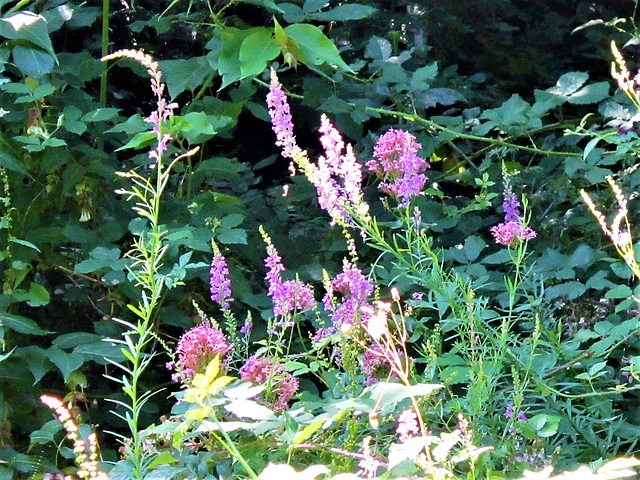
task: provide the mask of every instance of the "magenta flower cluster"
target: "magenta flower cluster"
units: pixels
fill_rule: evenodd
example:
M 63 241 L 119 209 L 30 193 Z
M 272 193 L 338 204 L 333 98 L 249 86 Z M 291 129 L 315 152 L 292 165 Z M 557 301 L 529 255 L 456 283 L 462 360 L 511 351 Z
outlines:
M 397 129 L 392 129 L 379 138 L 374 148 L 373 159 L 365 164 L 382 182 L 379 187 L 382 191 L 395 198 L 400 200 L 400 206 L 407 206 L 409 201 L 421 193 L 428 178 L 423 172 L 430 166 L 428 162 L 418 155 L 421 145 L 411 133 Z
M 293 130 L 292 117 L 286 95 L 280 83 L 274 70 L 271 70 L 271 77 L 270 90 L 267 96 L 268 111 L 272 122 L 272 128 L 277 138 L 276 145 L 282 147 L 282 153 L 285 158 L 293 158 L 293 151 L 297 146 Z
M 210 285 L 211 299 L 223 308 L 228 309 L 232 300 L 231 291 L 231 282 L 229 278 L 229 272 L 226 260 L 221 253 L 216 253 L 212 259 L 210 271 Z
M 315 169 L 314 180 L 318 195 L 319 206 L 329 213 L 334 222 L 352 224 L 350 216 L 345 207 L 349 208 L 357 215 L 365 215 L 368 211 L 368 205 L 364 202 L 361 188 L 363 179 L 362 168 L 355 156 L 351 145 L 347 145 L 345 151 L 345 144 L 340 134 L 331 123 L 329 119 L 323 114 L 321 118 L 320 132 L 321 136 L 320 141 L 326 154 L 321 156 Z
M 266 277 L 268 284 L 268 294 L 272 299 L 274 307 L 273 311 L 275 316 L 279 316 L 287 314 L 290 312 L 312 310 L 315 306 L 315 301 L 312 287 L 302 281 L 296 280 L 283 280 L 280 275 L 285 269 L 276 248 L 269 241 L 267 245 L 267 251 L 268 255 L 265 261 L 268 271 Z
M 330 290 L 325 296 L 323 300 L 325 310 L 333 312 L 332 321 L 337 328 L 344 324 L 353 325 L 357 325 L 363 320 L 363 307 L 367 307 L 364 311 L 374 311 L 369 303 L 369 299 L 373 292 L 374 286 L 372 282 L 363 274 L 359 268 L 349 261 L 345 260 L 343 266 L 343 272 L 337 275 L 330 283 Z M 342 295 L 339 302 L 336 299 L 335 294 L 336 292 Z
M 380 346 L 376 344 L 371 346 L 365 350 L 361 358 L 361 362 L 362 370 L 366 376 L 364 383 L 367 386 L 372 385 L 388 378 L 388 377 L 397 378 L 397 375 L 391 368 L 387 357 Z M 397 350 L 398 358 L 402 358 L 404 354 L 401 350 Z
M 246 381 L 258 386 L 266 385 L 266 395 L 255 399 L 264 403 L 275 411 L 281 411 L 286 409 L 290 400 L 298 390 L 299 386 L 298 380 L 289 373 L 285 368 L 283 364 L 277 363 L 273 358 L 266 356 L 261 357 L 255 356 L 251 356 L 240 369 L 239 373 L 241 380 Z
M 520 203 L 516 195 L 512 193 L 510 186 L 506 186 L 504 193 L 503 209 L 505 214 L 505 221 L 491 228 L 490 230 L 495 239 L 496 243 L 507 246 L 512 246 L 517 244 L 522 241 L 536 238 L 537 234 L 532 228 L 523 226 L 523 220 L 519 209 Z
M 216 328 L 206 325 L 199 325 L 185 332 L 179 340 L 176 349 L 177 360 L 167 364 L 167 368 L 176 370 L 176 373 L 171 377 L 175 381 L 188 381 L 197 373 L 204 372 L 211 361 L 218 355 L 222 365 L 225 364 L 225 355 L 233 349 L 233 344 L 229 343 L 224 334 Z
M 320 206 L 329 213 L 334 223 L 352 225 L 348 209 L 356 215 L 367 215 L 368 205 L 364 202 L 361 190 L 362 178 L 362 167 L 355 157 L 351 144 L 346 146 L 340 134 L 333 126 L 326 116 L 322 116 L 320 129 L 322 146 L 325 154 L 319 158 L 317 165 L 309 162 L 306 153 L 298 147 L 295 139 L 290 108 L 285 94 L 274 70 L 272 70 L 270 87 L 267 102 L 273 128 L 277 138 L 276 144 L 282 148 L 282 155 L 293 160 L 303 171 L 316 188 Z

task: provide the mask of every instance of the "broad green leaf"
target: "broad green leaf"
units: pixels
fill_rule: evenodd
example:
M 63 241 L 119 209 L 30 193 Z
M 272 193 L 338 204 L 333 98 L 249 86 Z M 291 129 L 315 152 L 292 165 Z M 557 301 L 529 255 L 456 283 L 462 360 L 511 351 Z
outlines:
M 43 348 L 32 345 L 16 350 L 16 354 L 24 360 L 34 378 L 34 384 L 38 383 L 46 373 L 50 371 L 53 367 L 53 365 L 47 356 L 46 352 Z
M 120 109 L 116 108 L 107 107 L 103 108 L 99 108 L 91 111 L 84 115 L 81 120 L 85 122 L 95 122 L 106 121 L 111 120 L 118 115 Z
M 4 150 L 0 150 L 0 166 L 9 170 L 28 176 L 28 172 L 23 164 L 16 158 L 8 152 Z
M 206 56 L 198 56 L 185 59 L 167 60 L 160 62 L 160 68 L 163 74 L 163 77 L 167 85 L 171 98 L 175 98 L 181 93 L 185 91 L 193 91 L 202 85 L 205 79 L 212 71 Z
M 227 244 L 238 244 L 247 245 L 247 233 L 245 229 L 232 228 L 232 229 L 221 231 L 217 233 L 216 238 L 220 243 Z
M 220 90 L 241 78 L 240 49 L 242 44 L 246 37 L 253 33 L 253 29 L 240 30 L 233 28 L 228 28 L 225 32 L 223 45 L 220 51 L 218 62 L 218 70 L 223 79 Z
M 151 130 L 151 124 L 144 121 L 144 120 L 140 114 L 135 114 L 129 118 L 124 122 L 120 123 L 109 129 L 103 133 L 125 133 L 130 135 Z
M 341 58 L 337 48 L 333 43 L 318 27 L 308 24 L 294 24 L 285 28 L 287 35 L 298 42 L 300 50 L 300 56 L 298 60 L 307 65 L 316 66 L 326 63 L 332 66 L 337 66 L 352 73 L 353 71 Z
M 410 84 L 411 88 L 416 91 L 423 90 L 429 86 L 429 81 L 433 80 L 436 76 L 438 72 L 438 62 L 434 62 L 429 65 L 418 69 L 412 74 Z
M 475 261 L 478 257 L 480 253 L 487 245 L 485 241 L 481 237 L 474 235 L 469 237 L 465 240 L 464 247 L 464 252 L 465 256 L 469 262 Z
M 372 16 L 378 10 L 374 7 L 366 5 L 348 3 L 340 5 L 326 12 L 319 12 L 308 15 L 313 19 L 321 21 L 349 21 L 358 20 Z
M 28 318 L 16 315 L 10 314 L 6 312 L 0 311 L 0 326 L 8 328 L 19 333 L 33 335 L 45 335 L 51 333 L 53 333 L 42 329 L 32 320 Z
M 191 112 L 184 116 L 175 116 L 172 126 L 175 130 L 179 131 L 180 135 L 192 144 L 201 143 L 213 137 L 216 133 L 216 131 L 208 116 L 203 112 Z
M 81 367 L 85 360 L 84 356 L 79 354 L 66 352 L 56 347 L 51 347 L 45 351 L 48 357 L 60 370 L 63 376 L 64 381 L 66 382 L 70 374 Z
M 265 29 L 254 32 L 244 39 L 240 48 L 239 56 L 241 67 L 241 78 L 260 74 L 266 67 L 267 63 L 277 57 L 281 51 L 281 47 L 275 39 L 271 29 Z
M 5 18 L 0 19 L 0 36 L 10 39 L 21 40 L 25 40 L 43 49 L 55 58 L 55 53 L 52 46 L 46 21 L 42 16 L 29 12 L 23 11 Z
M 162 452 L 154 457 L 150 464 L 146 468 L 150 471 L 155 468 L 159 466 L 178 462 L 179 460 L 174 457 L 173 455 L 168 452 Z
M 314 13 L 312 12 L 317 12 L 326 6 L 328 2 L 325 0 L 305 0 L 302 8 L 305 14 Z
M 36 307 L 46 305 L 48 304 L 50 299 L 49 292 L 42 286 L 34 282 L 31 282 L 29 291 L 26 291 L 17 289 L 12 292 L 12 296 L 19 302 L 26 302 L 29 306 Z
M 110 248 L 101 246 L 102 247 L 97 247 L 89 253 L 90 257 L 87 259 L 76 264 L 74 271 L 77 273 L 91 273 L 104 268 L 108 268 L 114 270 L 123 269 L 127 263 L 127 259 L 120 259 L 120 249 L 117 247 Z
M 608 97 L 610 88 L 609 82 L 600 82 L 588 85 L 568 97 L 569 103 L 580 105 L 597 103 Z
M 13 49 L 12 52 L 13 59 L 17 67 L 25 74 L 31 77 L 38 78 L 52 72 L 55 62 L 55 58 L 50 54 L 41 50 L 29 47 L 25 47 L 17 44 Z
M 582 72 L 569 72 L 562 75 L 557 81 L 556 86 L 552 87 L 547 90 L 550 93 L 561 96 L 569 96 L 576 92 L 581 87 L 585 84 L 589 77 L 588 73 Z
M 123 146 L 115 150 L 120 151 L 122 150 L 136 148 L 136 149 L 140 148 L 149 147 L 154 144 L 157 140 L 157 135 L 150 131 L 146 132 L 142 132 L 137 134 L 127 143 Z
M 39 248 L 34 244 L 31 242 L 24 240 L 16 238 L 10 238 L 9 241 L 16 244 L 21 245 L 34 250 L 38 252 L 41 252 Z
M 629 286 L 620 284 L 606 292 L 605 298 L 612 299 L 628 298 L 632 296 L 633 292 Z
M 62 124 L 69 132 L 81 135 L 87 130 L 87 126 L 85 122 L 79 120 L 82 115 L 82 111 L 76 106 L 71 105 L 64 108 L 61 118 Z

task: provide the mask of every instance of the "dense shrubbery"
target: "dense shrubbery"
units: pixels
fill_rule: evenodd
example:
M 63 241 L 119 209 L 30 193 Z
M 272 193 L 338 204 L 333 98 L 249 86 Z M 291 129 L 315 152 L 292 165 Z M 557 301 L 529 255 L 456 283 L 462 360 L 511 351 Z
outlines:
M 527 2 L 480 2 L 470 10 L 433 2 L 228 1 L 145 2 L 74 5 L 57 1 L 36 3 L 0 1 L 0 163 L 3 188 L 0 392 L 0 478 L 50 478 L 57 472 L 75 472 L 73 450 L 63 442 L 62 426 L 38 400 L 42 393 L 60 396 L 71 412 L 46 396 L 67 429 L 82 424 L 70 439 L 86 438 L 77 467 L 91 475 L 97 467 L 110 471 L 110 478 L 306 478 L 352 472 L 383 478 L 516 478 L 526 469 L 571 469 L 635 453 L 640 433 L 637 266 L 631 232 L 638 183 L 637 83 L 617 53 L 613 87 L 608 70 L 611 38 L 630 59 L 638 37 L 631 16 L 635 3 L 567 2 L 532 9 Z M 106 464 L 96 466 L 89 425 L 96 425 Z M 593 211 L 618 202 L 596 221 L 580 196 L 589 193 Z M 634 461 L 602 466 L 622 474 Z

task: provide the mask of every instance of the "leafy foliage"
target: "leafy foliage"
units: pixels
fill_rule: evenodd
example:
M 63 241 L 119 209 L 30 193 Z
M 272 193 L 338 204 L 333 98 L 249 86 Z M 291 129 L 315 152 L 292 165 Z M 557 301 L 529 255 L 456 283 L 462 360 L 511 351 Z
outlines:
M 151 228 L 130 210 L 121 192 L 131 187 L 116 171 L 134 171 L 146 178 L 153 164 L 147 153 L 157 139 L 144 120 L 153 108 L 143 68 L 128 59 L 108 66 L 98 60 L 111 49 L 142 47 L 160 61 L 170 101 L 179 104 L 165 128 L 176 140 L 165 153 L 172 157 L 199 147 L 198 152 L 175 165 L 162 196 L 163 262 L 157 265 L 168 286 L 149 318 L 149 344 L 158 354 L 138 383 L 140 391 L 174 387 L 159 355 L 200 319 L 199 308 L 222 324 L 230 319 L 209 304 L 206 284 L 214 240 L 229 260 L 235 299 L 230 312 L 241 319 L 252 311 L 253 331 L 231 366 L 236 369 L 269 336 L 271 307 L 265 288 L 259 224 L 269 231 L 292 272 L 321 289 L 324 270 L 339 273 L 346 246 L 339 229 L 327 229 L 328 219 L 316 206 L 314 188 L 298 176 L 287 180 L 287 166 L 274 146 L 264 102 L 269 67 L 276 67 L 291 97 L 298 141 L 313 157 L 320 148 L 314 135 L 322 112 L 330 117 L 363 162 L 371 157 L 375 140 L 392 126 L 410 130 L 422 145 L 420 154 L 431 162 L 430 188 L 411 205 L 419 208 L 430 239 L 406 237 L 412 211 L 397 213 L 379 204 L 374 180 L 364 188 L 384 244 L 357 242 L 360 266 L 368 265 L 383 297 L 391 284 L 405 294 L 422 293 L 424 299 L 407 301 L 410 350 L 421 384 L 442 384 L 444 389 L 424 399 L 428 422 L 450 433 L 460 412 L 471 422 L 478 448 L 495 442 L 473 467 L 496 476 L 503 467 L 513 473 L 553 461 L 559 468 L 636 450 L 639 418 L 637 391 L 637 293 L 629 267 L 617 256 L 580 200 L 579 190 L 588 189 L 597 204 L 611 204 L 606 178 L 613 175 L 629 193 L 638 187 L 636 108 L 608 79 L 610 38 L 632 50 L 637 33 L 619 18 L 633 14 L 633 2 L 561 2 L 533 7 L 527 2 L 408 2 L 242 1 L 103 2 L 103 6 L 45 2 L 0 1 L 0 143 L 3 286 L 0 305 L 0 438 L 7 447 L 0 455 L 0 474 L 7 478 L 58 471 L 67 465 L 72 451 L 58 445 L 59 431 L 37 399 L 43 391 L 59 393 L 93 424 L 112 425 L 116 434 L 129 435 L 126 415 L 118 422 L 106 400 L 126 401 L 103 374 L 113 377 L 129 359 L 122 335 L 137 321 L 128 306 L 140 303 L 129 250 L 133 238 L 145 238 Z M 308 334 L 329 321 L 326 311 L 301 316 L 299 338 L 287 339 L 287 366 L 304 386 L 299 409 L 274 418 L 250 418 L 235 434 L 241 453 L 256 473 L 267 463 L 258 452 L 272 441 L 266 432 L 277 432 L 283 439 L 274 462 L 295 459 L 295 467 L 309 466 L 311 457 L 338 472 L 355 466 L 355 458 L 324 450 L 315 457 L 310 453 L 321 439 L 354 453 L 371 429 L 361 420 L 374 410 L 361 373 L 334 368 L 327 343 L 308 354 Z M 194 454 L 181 449 L 182 442 L 198 443 L 197 434 L 157 418 L 175 402 L 158 394 L 139 407 L 140 428 L 158 440 L 173 432 L 170 453 L 160 451 L 148 468 L 151 474 L 201 477 L 245 472 L 219 448 L 226 440 L 212 432 L 207 447 Z M 501 221 L 498 207 L 504 169 L 528 200 L 528 214 L 538 235 L 516 266 L 510 250 L 494 246 L 488 229 Z M 223 391 L 224 408 L 236 402 L 261 412 L 252 402 L 256 393 L 235 385 Z M 379 406 L 389 423 L 409 399 L 401 395 Z M 532 418 L 510 424 L 502 415 L 510 402 Z M 116 461 L 118 446 L 110 435 L 101 440 L 105 460 Z M 398 462 L 396 475 L 413 475 L 406 463 Z M 389 253 L 388 246 L 404 249 L 399 257 Z

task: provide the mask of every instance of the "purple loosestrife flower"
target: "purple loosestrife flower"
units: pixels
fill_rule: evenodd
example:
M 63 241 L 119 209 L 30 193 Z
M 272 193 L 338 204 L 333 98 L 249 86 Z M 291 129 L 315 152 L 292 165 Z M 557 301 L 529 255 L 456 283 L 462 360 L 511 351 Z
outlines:
M 312 287 L 302 281 L 296 280 L 282 280 L 281 273 L 285 270 L 280 257 L 268 234 L 261 229 L 266 244 L 267 242 L 267 257 L 264 262 L 268 269 L 266 277 L 269 286 L 268 290 L 268 294 L 272 299 L 274 307 L 273 311 L 275 316 L 285 315 L 290 312 L 312 310 L 315 306 L 315 302 Z
M 250 382 L 255 385 L 266 385 L 265 395 L 255 399 L 264 403 L 275 411 L 284 411 L 288 406 L 289 402 L 299 388 L 299 384 L 297 379 L 287 372 L 283 364 L 277 363 L 272 357 L 263 357 L 251 356 L 240 369 L 239 373 L 241 380 Z
M 220 252 L 216 252 L 213 257 L 210 270 L 210 283 L 211 299 L 223 308 L 228 309 L 232 300 L 231 289 L 231 282 L 229 278 L 229 272 L 226 260 Z
M 409 201 L 420 194 L 428 178 L 423 172 L 429 167 L 429 163 L 418 155 L 421 145 L 412 134 L 402 130 L 392 129 L 379 138 L 374 148 L 373 159 L 365 164 L 378 178 L 383 180 L 379 188 L 389 195 L 400 200 L 400 206 L 407 206 Z
M 176 349 L 176 353 L 178 358 L 175 364 L 171 363 L 166 366 L 169 368 L 175 368 L 177 373 L 172 376 L 174 381 L 188 381 L 197 373 L 205 371 L 210 362 L 219 355 L 221 364 L 225 364 L 224 358 L 227 353 L 233 349 L 233 344 L 229 343 L 223 333 L 219 330 L 213 327 L 206 325 L 201 325 L 193 328 L 184 333 L 178 342 Z
M 529 240 L 536 237 L 537 233 L 532 229 L 523 225 L 523 220 L 519 209 L 520 203 L 516 195 L 512 193 L 510 185 L 507 185 L 504 192 L 503 208 L 505 215 L 505 222 L 492 227 L 490 230 L 495 239 L 496 243 L 507 246 L 513 246 L 524 240 Z
M 292 118 L 286 96 L 274 70 L 272 70 L 270 89 L 267 100 L 272 126 L 277 138 L 276 145 L 282 147 L 282 156 L 290 158 L 316 188 L 320 206 L 329 213 L 333 222 L 343 225 L 352 225 L 348 210 L 359 216 L 365 216 L 368 212 L 368 205 L 364 202 L 361 190 L 362 176 L 362 168 L 356 158 L 350 145 L 346 146 L 339 133 L 323 114 L 321 121 L 321 142 L 326 154 L 320 158 L 317 165 L 310 162 L 306 152 L 299 148 L 294 137 Z M 296 168 L 291 168 L 294 173 Z
M 271 73 L 270 91 L 267 96 L 267 102 L 269 114 L 271 118 L 273 130 L 277 138 L 276 145 L 282 147 L 282 154 L 285 158 L 289 158 L 293 159 L 293 154 L 294 150 L 298 149 L 295 137 L 293 134 L 293 128 L 292 117 L 286 95 L 278 79 L 276 72 L 272 68 Z
M 367 386 L 372 385 L 388 377 L 397 378 L 397 373 L 392 370 L 388 360 L 385 355 L 380 346 L 376 344 L 366 348 L 361 358 L 362 370 L 366 375 L 364 383 Z M 396 352 L 401 359 L 405 355 L 400 349 Z
M 368 302 L 369 298 L 373 292 L 374 286 L 355 265 L 345 259 L 343 265 L 343 272 L 337 275 L 329 284 L 329 290 L 323 299 L 325 310 L 333 312 L 332 320 L 334 325 L 339 328 L 344 324 L 351 325 L 358 324 L 362 318 L 366 311 L 374 311 Z M 337 304 L 334 293 L 337 292 L 343 295 L 341 299 Z
M 320 141 L 326 154 L 319 158 L 314 184 L 317 188 L 320 206 L 329 213 L 336 223 L 352 224 L 345 207 L 351 209 L 355 215 L 363 216 L 368 213 L 368 205 L 364 202 L 361 188 L 363 176 L 362 167 L 355 157 L 351 144 L 346 146 L 346 153 L 344 142 L 340 134 L 331 123 L 329 119 L 323 114 L 321 118 L 320 132 L 321 136 Z

